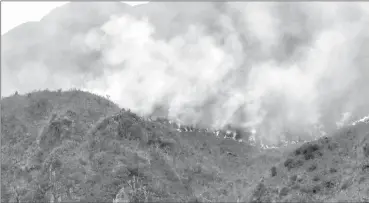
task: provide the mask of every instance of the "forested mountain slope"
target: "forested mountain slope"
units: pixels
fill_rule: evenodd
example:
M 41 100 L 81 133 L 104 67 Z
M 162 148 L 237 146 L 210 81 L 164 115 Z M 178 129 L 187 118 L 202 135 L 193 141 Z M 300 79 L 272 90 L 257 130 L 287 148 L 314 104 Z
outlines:
M 266 202 L 275 201 L 293 202 L 300 201 L 367 201 L 368 193 L 368 139 L 369 125 L 363 122 L 356 125 L 343 128 L 331 137 L 322 138 L 313 142 L 273 149 L 263 149 L 247 142 L 240 142 L 215 136 L 214 132 L 207 132 L 201 129 L 180 132 L 177 125 L 164 119 L 153 120 L 140 117 L 128 110 L 119 109 L 115 104 L 104 98 L 85 92 L 74 90 L 63 92 L 40 91 L 23 95 L 15 95 L 1 99 L 2 161 L 2 202 L 80 202 L 147 201 L 169 202 L 170 201 L 229 202 L 244 201 Z

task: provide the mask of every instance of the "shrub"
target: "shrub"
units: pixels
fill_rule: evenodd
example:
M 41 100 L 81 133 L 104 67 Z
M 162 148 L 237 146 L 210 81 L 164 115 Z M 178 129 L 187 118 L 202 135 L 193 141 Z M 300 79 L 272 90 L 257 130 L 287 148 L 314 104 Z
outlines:
M 314 176 L 313 181 L 319 181 L 320 179 L 320 177 L 318 176 Z
M 312 164 L 308 169 L 309 172 L 313 171 L 317 168 L 316 164 Z
M 364 156 L 367 158 L 369 158 L 369 143 L 366 143 L 364 147 L 363 148 Z
M 336 173 L 337 171 L 338 170 L 334 168 L 330 168 L 330 173 Z
M 290 190 L 288 187 L 284 187 L 280 190 L 279 195 L 280 197 L 288 195 L 288 194 Z
M 308 153 L 309 154 L 304 154 L 305 161 L 306 160 L 314 159 L 315 158 L 314 154 Z
M 314 144 L 309 143 L 305 144 L 295 151 L 295 155 L 298 155 L 303 154 L 305 158 L 305 160 L 311 159 L 314 158 L 313 152 L 314 154 L 314 152 L 319 150 L 320 148 L 321 147 L 317 144 Z
M 297 168 L 303 165 L 303 161 L 301 160 L 295 160 L 290 158 L 288 159 L 284 162 L 284 166 L 290 170 L 294 168 Z
M 252 197 L 251 198 L 251 202 L 260 202 L 261 199 L 265 196 L 266 196 L 267 190 L 266 186 L 263 183 L 259 183 L 254 192 L 253 193 Z
M 124 138 L 122 139 L 127 138 L 128 128 L 132 126 L 134 123 L 131 119 L 125 118 L 121 118 L 120 120 L 119 118 L 118 133 L 120 139 Z
M 277 170 L 275 166 L 274 165 L 271 169 L 271 176 L 273 177 L 277 175 Z
M 127 130 L 130 134 L 129 140 L 130 139 L 137 140 L 141 141 L 146 144 L 148 141 L 148 136 L 147 134 L 140 125 L 137 124 L 133 124 L 132 126 L 127 129 Z
M 29 106 L 26 109 L 29 115 L 34 119 L 43 119 L 43 118 L 50 113 L 53 108 L 52 105 L 48 99 L 42 98 L 40 99 L 31 99 Z
M 352 179 L 348 179 L 344 180 L 341 186 L 341 189 L 344 190 L 345 190 L 353 184 Z
M 338 144 L 336 143 L 329 143 L 328 148 L 328 149 L 332 151 L 336 149 L 338 146 Z
M 87 165 L 87 162 L 85 161 L 81 158 L 78 159 L 78 160 L 80 164 L 84 166 Z
M 323 184 L 325 188 L 332 189 L 335 185 L 335 183 L 331 180 L 327 181 L 326 180 Z
M 290 179 L 293 183 L 294 182 L 297 180 L 297 175 L 294 175 L 290 177 Z
M 369 172 L 369 164 L 363 164 L 362 167 L 362 171 L 365 172 Z
M 144 184 L 142 179 L 135 176 L 132 176 L 134 177 L 130 180 L 128 182 L 129 187 L 128 188 L 128 195 L 131 203 L 132 202 L 148 202 L 150 197 L 150 193 L 148 189 L 148 186 Z
M 312 193 L 316 194 L 320 192 L 321 190 L 321 186 L 319 185 L 315 185 L 317 186 L 314 186 L 311 190 Z

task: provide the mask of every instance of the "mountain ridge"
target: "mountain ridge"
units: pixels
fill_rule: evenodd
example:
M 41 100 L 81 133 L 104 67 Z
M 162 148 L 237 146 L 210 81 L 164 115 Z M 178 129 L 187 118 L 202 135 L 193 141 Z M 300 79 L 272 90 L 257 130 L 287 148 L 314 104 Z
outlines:
M 7 202 L 19 201 L 36 202 L 116 202 L 120 200 L 147 202 L 178 201 L 193 202 L 191 201 L 259 202 L 282 201 L 286 202 L 307 201 L 345 201 L 349 199 L 357 201 L 366 201 L 369 191 L 366 185 L 367 166 L 369 154 L 369 125 L 364 122 L 342 128 L 336 134 L 309 142 L 289 145 L 280 148 L 264 149 L 247 142 L 240 142 L 218 136 L 213 132 L 195 128 L 186 130 L 164 118 L 150 119 L 138 116 L 128 110 L 119 108 L 107 99 L 82 91 L 43 91 L 3 98 L 1 102 L 2 112 L 1 116 L 2 144 L 2 170 L 2 201 Z M 351 191 L 350 196 L 344 196 L 346 191 Z M 360 188 L 361 193 L 355 193 Z

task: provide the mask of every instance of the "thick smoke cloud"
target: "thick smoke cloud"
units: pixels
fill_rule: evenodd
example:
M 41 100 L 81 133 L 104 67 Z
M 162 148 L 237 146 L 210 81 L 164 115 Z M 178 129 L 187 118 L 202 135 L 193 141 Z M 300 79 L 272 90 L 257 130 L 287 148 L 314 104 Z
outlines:
M 321 131 L 329 131 L 355 118 L 369 113 L 367 92 L 369 73 L 368 65 L 369 31 L 369 3 L 273 3 L 269 2 L 257 3 L 229 2 L 231 3 L 201 3 L 201 7 L 209 13 L 196 13 L 189 17 L 172 14 L 162 17 L 169 26 L 177 23 L 177 29 L 164 28 L 149 17 L 128 14 L 116 15 L 100 27 L 91 30 L 78 40 L 79 45 L 90 51 L 101 52 L 101 75 L 92 79 L 85 80 L 80 87 L 93 92 L 106 95 L 123 107 L 127 107 L 142 115 L 163 114 L 184 123 L 211 126 L 215 128 L 221 128 L 228 124 L 257 130 L 257 135 L 265 142 L 277 144 L 281 139 L 311 138 L 321 135 Z M 186 6 L 197 3 L 180 3 Z M 175 3 L 164 3 L 170 5 Z

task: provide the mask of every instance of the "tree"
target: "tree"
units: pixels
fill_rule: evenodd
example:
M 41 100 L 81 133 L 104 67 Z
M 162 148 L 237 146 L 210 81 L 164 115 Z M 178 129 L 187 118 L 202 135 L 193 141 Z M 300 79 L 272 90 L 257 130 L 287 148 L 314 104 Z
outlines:
M 4 203 L 8 203 L 10 199 L 11 196 L 8 190 L 7 186 L 5 186 L 4 181 L 1 181 L 1 202 Z

